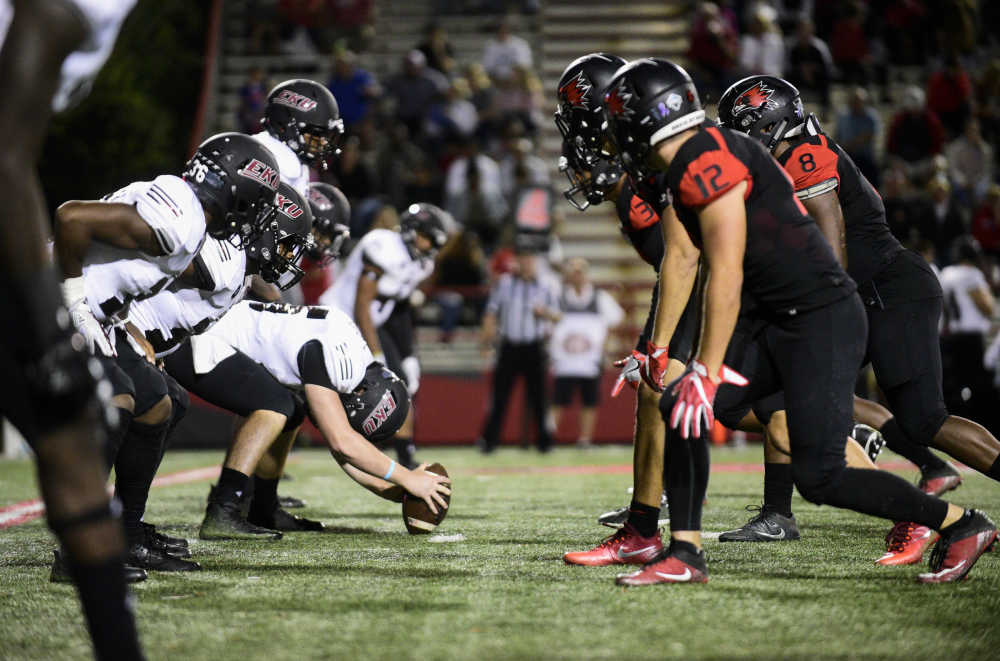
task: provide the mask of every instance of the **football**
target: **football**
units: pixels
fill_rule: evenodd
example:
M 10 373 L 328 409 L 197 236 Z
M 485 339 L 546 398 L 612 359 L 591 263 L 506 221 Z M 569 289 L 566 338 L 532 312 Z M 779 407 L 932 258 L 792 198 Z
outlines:
M 447 506 L 434 514 L 423 500 L 406 493 L 402 505 L 403 520 L 407 530 L 411 534 L 428 534 L 434 531 L 446 516 L 450 505 L 450 495 L 443 496 Z M 427 472 L 438 475 L 448 476 L 447 470 L 439 463 L 433 463 L 427 468 Z

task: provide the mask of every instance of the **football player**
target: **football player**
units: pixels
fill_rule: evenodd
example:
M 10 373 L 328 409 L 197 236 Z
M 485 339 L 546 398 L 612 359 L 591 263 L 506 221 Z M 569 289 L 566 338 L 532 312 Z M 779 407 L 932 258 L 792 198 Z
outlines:
M 921 469 L 920 489 L 936 495 L 957 487 L 962 480 L 955 469 L 932 453 L 927 446 L 938 448 L 996 480 L 1000 480 L 1000 442 L 980 424 L 947 413 L 941 385 L 941 359 L 938 326 L 942 311 L 942 292 L 938 279 L 920 254 L 905 249 L 890 232 L 880 196 L 839 145 L 824 133 L 813 113 L 806 115 L 797 88 L 779 77 L 756 75 L 735 82 L 719 101 L 719 122 L 724 126 L 750 135 L 763 143 L 791 176 L 797 196 L 822 230 L 839 261 L 858 285 L 867 315 L 869 332 L 865 361 L 871 361 L 877 381 L 895 415 L 879 428 L 889 448 L 915 463 Z M 892 550 L 878 562 L 885 564 L 916 563 L 933 537 L 929 529 L 904 521 L 895 525 L 887 540 Z M 765 491 L 775 492 L 765 481 Z
M 308 202 L 313 215 L 312 243 L 301 265 L 306 274 L 301 283 L 304 301 L 308 304 L 315 304 L 324 291 L 332 284 L 332 262 L 347 252 L 350 235 L 349 227 L 351 212 L 349 203 L 341 191 L 332 185 L 320 182 L 311 182 L 308 187 Z
M 4 369 L 3 414 L 16 426 L 33 449 L 48 524 L 59 539 L 77 590 L 98 659 L 143 659 L 127 594 L 123 566 L 125 543 L 117 517 L 106 494 L 95 389 L 101 368 L 75 342 L 59 288 L 60 274 L 45 250 L 49 226 L 36 166 L 52 111 L 61 111 L 84 94 L 111 51 L 119 29 L 135 1 L 97 2 L 90 0 L 18 0 L 0 3 L 0 89 L 5 100 L 0 109 L 0 128 L 5 142 L 0 167 L 7 186 L 0 232 L 4 320 L 3 361 Z M 134 572 L 132 579 L 142 578 L 142 572 Z
M 190 571 L 200 566 L 176 556 L 188 554 L 184 540 L 162 536 L 142 521 L 151 483 L 161 460 L 166 436 L 186 405 L 182 390 L 152 364 L 153 350 L 141 335 L 124 329 L 131 303 L 154 296 L 186 270 L 208 236 L 221 240 L 246 241 L 257 237 L 259 225 L 273 210 L 278 182 L 277 163 L 268 150 L 248 136 L 228 132 L 205 140 L 188 162 L 182 177 L 164 174 L 149 182 L 135 182 L 99 201 L 70 201 L 58 207 L 55 246 L 64 275 L 63 290 L 75 326 L 104 364 L 112 383 L 114 399 L 121 420 L 107 453 L 116 468 L 116 494 L 122 502 L 130 565 L 164 571 Z
M 701 545 L 701 508 L 708 477 L 708 451 L 703 433 L 716 418 L 742 413 L 748 404 L 783 390 L 792 454 L 792 472 L 798 490 L 806 499 L 898 521 L 912 521 L 941 532 L 929 573 L 920 575 L 921 582 L 948 582 L 963 579 L 983 552 L 996 541 L 997 528 L 983 513 L 951 505 L 886 472 L 846 467 L 843 447 L 851 425 L 853 384 L 865 350 L 865 338 L 856 331 L 866 327 L 865 313 L 854 284 L 836 260 L 822 233 L 795 196 L 787 175 L 759 142 L 706 120 L 693 84 L 685 71 L 667 60 L 648 58 L 623 67 L 610 82 L 603 101 L 609 125 L 625 169 L 639 181 L 655 170 L 665 172 L 677 216 L 663 219 L 665 245 L 660 295 L 652 342 L 653 347 L 666 347 L 688 300 L 700 256 L 711 270 L 705 286 L 702 333 L 696 356 L 660 400 L 661 411 L 668 424 L 668 499 L 671 523 L 671 545 L 639 571 L 617 577 L 621 585 L 707 581 L 707 567 Z M 661 386 L 667 357 L 650 353 L 645 370 L 653 384 Z
M 372 229 L 360 240 L 344 263 L 333 284 L 320 298 L 320 304 L 338 307 L 352 316 L 377 360 L 405 379 L 411 398 L 419 388 L 420 366 L 414 350 L 411 298 L 418 286 L 432 274 L 437 254 L 447 241 L 449 230 L 455 225 L 451 215 L 430 203 L 411 204 L 400 217 L 400 232 L 387 229 Z M 398 461 L 409 468 L 415 467 L 412 412 L 394 439 Z

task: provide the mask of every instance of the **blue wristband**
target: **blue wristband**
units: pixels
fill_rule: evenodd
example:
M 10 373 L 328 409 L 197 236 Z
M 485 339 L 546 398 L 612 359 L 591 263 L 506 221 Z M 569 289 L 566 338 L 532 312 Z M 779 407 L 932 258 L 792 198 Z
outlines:
M 389 468 L 387 472 L 384 476 L 383 479 L 388 480 L 390 480 L 389 479 L 393 473 L 396 466 L 396 462 L 392 460 Z

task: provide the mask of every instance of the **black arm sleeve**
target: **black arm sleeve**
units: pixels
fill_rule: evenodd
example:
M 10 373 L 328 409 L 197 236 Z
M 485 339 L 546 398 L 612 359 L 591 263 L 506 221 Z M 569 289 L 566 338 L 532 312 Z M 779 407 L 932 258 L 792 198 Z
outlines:
M 311 384 L 335 390 L 325 365 L 322 343 L 318 340 L 313 339 L 303 345 L 297 355 L 297 361 L 303 384 Z

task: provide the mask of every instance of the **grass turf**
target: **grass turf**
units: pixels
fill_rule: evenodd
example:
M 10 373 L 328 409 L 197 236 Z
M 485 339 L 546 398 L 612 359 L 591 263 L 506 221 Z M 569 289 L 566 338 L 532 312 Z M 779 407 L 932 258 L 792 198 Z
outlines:
M 625 503 L 631 472 L 546 471 L 555 466 L 621 466 L 631 461 L 628 447 L 611 447 L 589 451 L 559 450 L 545 456 L 508 449 L 487 458 L 468 450 L 422 450 L 422 458 L 442 461 L 457 483 L 451 512 L 438 532 L 465 535 L 465 541 L 439 544 L 404 532 L 398 505 L 377 499 L 344 476 L 324 451 L 298 451 L 289 470 L 296 480 L 282 483 L 279 492 L 306 498 L 310 507 L 301 513 L 327 522 L 328 532 L 295 534 L 271 543 L 200 542 L 196 538 L 208 485 L 202 482 L 153 489 L 147 518 L 166 532 L 187 536 L 205 572 L 177 575 L 155 574 L 134 589 L 142 637 L 150 659 L 536 658 L 841 659 L 997 658 L 1000 640 L 1000 552 L 985 555 L 967 583 L 929 587 L 914 582 L 922 567 L 875 568 L 889 523 L 826 507 L 817 508 L 796 497 L 795 510 L 804 537 L 801 542 L 747 545 L 708 542 L 710 584 L 623 589 L 612 584 L 621 567 L 589 568 L 563 566 L 561 552 L 590 547 L 610 531 L 595 524 L 596 514 Z M 52 539 L 40 520 L 0 532 L 0 659 L 87 658 L 89 647 L 72 587 L 47 583 Z M 744 523 L 744 505 L 760 502 L 761 473 L 718 472 L 712 476 L 705 513 L 705 530 L 716 531 Z M 35 497 L 30 463 L 0 461 L 0 506 Z M 968 474 L 953 499 L 1000 517 L 1000 488 L 979 474 Z M 169 453 L 160 474 L 218 462 L 217 453 Z M 759 462 L 760 449 L 714 451 L 713 464 Z

